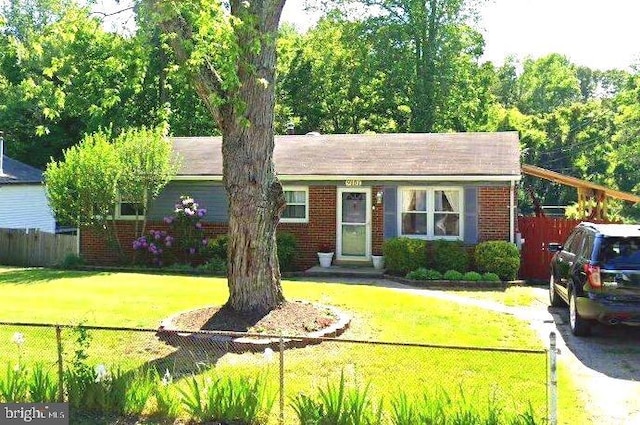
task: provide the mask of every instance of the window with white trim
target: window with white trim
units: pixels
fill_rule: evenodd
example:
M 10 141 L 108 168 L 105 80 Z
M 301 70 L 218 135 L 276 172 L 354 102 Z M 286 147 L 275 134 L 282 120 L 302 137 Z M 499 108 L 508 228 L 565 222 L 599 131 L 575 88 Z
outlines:
M 308 223 L 308 187 L 284 187 L 283 189 L 286 203 L 287 204 L 281 218 L 281 222 L 288 223 Z
M 140 219 L 144 218 L 144 204 L 137 202 L 129 202 L 121 200 L 116 203 L 116 209 L 115 213 L 117 219 L 131 220 Z
M 400 235 L 428 239 L 463 239 L 463 189 L 458 187 L 404 187 L 399 189 L 398 215 Z

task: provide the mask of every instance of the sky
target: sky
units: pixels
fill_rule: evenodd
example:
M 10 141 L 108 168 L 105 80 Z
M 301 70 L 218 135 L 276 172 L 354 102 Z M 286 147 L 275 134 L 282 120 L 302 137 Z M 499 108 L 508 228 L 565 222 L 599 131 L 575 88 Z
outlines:
M 537 58 L 553 52 L 564 54 L 574 63 L 596 69 L 628 69 L 632 65 L 640 62 L 640 0 L 487 0 L 481 10 L 480 29 L 485 39 L 485 53 L 483 59 L 500 66 L 508 55 L 514 55 L 520 59 L 528 57 Z M 320 16 L 318 12 L 305 12 L 305 0 L 287 0 L 281 21 L 293 23 L 299 30 L 304 31 L 313 26 Z M 99 0 L 96 10 L 115 10 L 115 0 Z
M 528 57 L 538 58 L 554 51 L 568 56 L 574 63 L 597 69 L 628 69 L 630 65 L 640 60 L 640 0 L 488 0 L 481 10 L 480 29 L 485 39 L 485 53 L 483 59 L 501 65 L 506 57 L 512 54 L 521 59 Z M 282 21 L 294 23 L 300 30 L 305 30 L 318 19 L 319 13 L 304 13 L 304 0 L 287 0 L 283 14 Z

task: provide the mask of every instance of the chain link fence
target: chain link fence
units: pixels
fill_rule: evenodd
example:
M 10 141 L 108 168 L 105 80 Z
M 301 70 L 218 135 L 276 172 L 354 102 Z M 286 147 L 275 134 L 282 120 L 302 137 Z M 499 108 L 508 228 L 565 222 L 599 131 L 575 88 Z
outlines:
M 147 329 L 8 323 L 0 323 L 0 402 L 53 401 L 69 402 L 73 411 L 111 413 L 116 415 L 186 417 L 205 420 L 207 408 L 212 411 L 224 404 L 248 409 L 243 395 L 259 402 L 249 414 L 260 415 L 259 423 L 294 424 L 304 421 L 300 412 L 315 409 L 328 416 L 332 398 L 343 397 L 345 405 L 367 409 L 374 423 L 398 424 L 402 412 L 413 409 L 416 413 L 439 409 L 453 415 L 475 413 L 482 417 L 499 414 L 511 420 L 500 423 L 554 423 L 555 410 L 555 379 L 549 372 L 556 369 L 551 350 L 527 350 L 463 347 L 325 338 L 307 338 L 201 331 L 159 332 L 155 329 Z M 24 389 L 17 388 L 18 376 L 24 376 Z M 525 422 L 526 417 L 536 418 L 536 422 Z

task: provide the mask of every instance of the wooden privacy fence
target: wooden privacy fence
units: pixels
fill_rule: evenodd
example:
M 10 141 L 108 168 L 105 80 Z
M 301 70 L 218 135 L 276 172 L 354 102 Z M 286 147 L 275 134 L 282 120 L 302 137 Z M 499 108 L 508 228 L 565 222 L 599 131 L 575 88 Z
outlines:
M 28 230 L 20 229 L 0 229 L 0 264 L 4 265 L 25 266 L 50 266 L 62 262 L 68 254 L 78 254 L 78 235 L 57 234 L 42 232 L 32 229 Z
M 564 243 L 569 234 L 574 227 L 582 221 L 562 218 L 544 217 L 520 217 L 518 220 L 518 228 L 524 240 L 521 253 L 521 263 L 520 276 L 522 279 L 541 280 L 549 280 L 549 265 L 553 253 L 549 252 L 547 248 L 550 242 Z

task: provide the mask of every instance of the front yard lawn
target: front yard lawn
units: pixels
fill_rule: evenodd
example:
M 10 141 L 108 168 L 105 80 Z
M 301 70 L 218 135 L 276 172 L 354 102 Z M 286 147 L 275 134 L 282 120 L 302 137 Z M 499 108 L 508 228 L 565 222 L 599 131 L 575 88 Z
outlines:
M 326 342 L 319 345 L 285 352 L 285 387 L 289 397 L 301 392 L 310 392 L 330 379 L 334 383 L 343 371 L 350 383 L 371 384 L 369 391 L 377 399 L 388 400 L 401 391 L 414 395 L 441 388 L 453 397 L 462 392 L 481 407 L 494 399 L 506 410 L 525 411 L 530 401 L 539 417 L 546 416 L 546 363 L 544 354 L 511 353 L 349 343 Z M 33 269 L 0 269 L 0 321 L 156 328 L 162 319 L 174 313 L 199 307 L 225 303 L 227 296 L 226 280 L 221 278 L 153 275 L 129 273 L 96 273 Z M 343 335 L 342 339 L 376 340 L 444 345 L 541 349 L 541 343 L 527 324 L 507 315 L 368 285 L 303 281 L 284 281 L 284 294 L 291 300 L 302 299 L 336 306 L 353 316 L 351 328 Z M 178 374 L 211 370 L 219 374 L 250 374 L 267 373 L 272 387 L 278 386 L 277 355 L 270 361 L 261 354 L 218 354 L 213 356 L 201 351 L 176 350 L 157 341 L 153 333 L 93 331 L 89 362 L 133 368 L 149 362 Z M 22 361 L 55 362 L 55 334 L 52 330 L 0 325 L 0 370 L 19 355 Z M 24 332 L 26 341 L 20 352 L 10 341 L 15 331 Z M 65 352 L 72 353 L 74 348 L 74 332 L 64 331 Z

